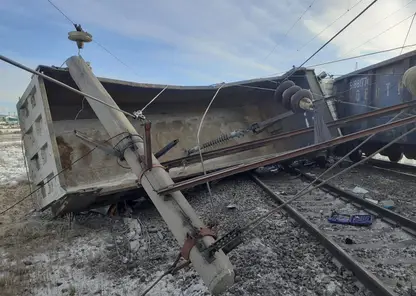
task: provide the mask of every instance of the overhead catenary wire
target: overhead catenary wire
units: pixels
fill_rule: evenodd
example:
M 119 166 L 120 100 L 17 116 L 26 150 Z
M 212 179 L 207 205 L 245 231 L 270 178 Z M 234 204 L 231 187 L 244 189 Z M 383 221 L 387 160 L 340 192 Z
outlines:
M 409 45 L 391 48 L 389 49 L 381 50 L 365 54 L 358 55 L 350 57 L 334 60 L 320 63 L 311 65 L 307 65 L 307 67 L 311 67 L 309 68 L 316 67 L 341 62 L 365 57 L 375 55 L 389 52 L 397 50 L 404 48 L 415 47 L 416 45 L 416 44 L 413 44 Z M 364 74 L 367 75 L 372 75 L 370 74 Z
M 335 23 L 339 20 L 349 12 L 360 3 L 364 0 L 359 0 L 359 1 L 355 3 L 352 7 L 347 9 L 344 13 L 339 16 L 333 21 L 318 33 L 313 36 L 310 40 L 305 43 L 299 48 L 298 47 L 297 51 L 303 50 L 302 49 L 309 44 L 318 37 Z
M 285 33 L 283 37 L 282 37 L 280 41 L 287 37 L 288 34 L 296 25 L 303 17 L 312 6 L 315 2 L 317 0 L 313 0 L 309 6 L 306 9 L 298 18 L 292 25 Z M 269 53 L 264 59 L 263 61 L 267 60 L 270 56 L 276 49 L 280 42 L 277 42 L 273 48 Z
M 416 14 L 416 12 L 415 12 L 411 21 L 410 25 L 403 43 L 403 46 L 402 46 L 400 54 L 402 54 L 403 50 L 407 40 L 409 34 L 413 24 Z
M 94 40 L 91 41 L 96 44 L 98 46 L 105 51 L 115 59 L 127 68 L 134 74 L 139 77 L 141 77 L 133 68 L 126 63 L 124 62 L 118 57 L 114 54 L 106 47 L 94 39 Z M 50 0 L 47 0 L 50 4 L 66 18 L 72 25 L 76 26 L 76 23 L 66 14 L 55 4 Z
M 76 25 L 75 22 L 74 22 L 70 19 L 68 15 L 67 15 L 56 5 L 50 0 L 47 0 L 51 5 L 65 17 L 69 22 L 75 26 Z
M 310 60 L 324 48 L 330 43 L 339 35 L 353 23 L 366 12 L 369 8 L 375 4 L 378 0 L 374 0 L 356 16 L 341 29 L 326 42 L 319 48 L 308 58 L 297 68 L 301 68 L 304 65 Z
M 398 12 L 404 8 L 405 8 L 411 3 L 415 1 L 416 0 L 411 0 L 409 1 L 398 9 L 392 12 L 383 18 L 376 22 L 371 24 L 371 26 L 365 27 L 360 30 L 361 32 L 365 32 L 374 28 L 377 28 L 378 24 L 382 23 L 384 21 Z
M 396 27 L 412 17 L 413 15 L 413 14 L 400 21 L 389 27 L 380 33 L 373 37 L 369 39 L 363 43 L 353 48 L 345 53 L 346 54 L 347 54 L 356 50 L 367 44 L 380 36 L 386 33 L 392 29 Z

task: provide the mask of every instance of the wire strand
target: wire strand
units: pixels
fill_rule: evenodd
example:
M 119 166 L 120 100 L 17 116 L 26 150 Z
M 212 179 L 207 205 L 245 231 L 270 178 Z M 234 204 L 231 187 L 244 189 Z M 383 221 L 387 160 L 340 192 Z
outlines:
M 360 3 L 364 0 L 359 0 L 359 1 L 350 8 L 349 8 L 342 14 L 332 22 L 328 25 L 322 30 L 311 38 L 310 40 L 305 43 L 298 49 L 297 50 L 298 52 L 304 48 L 306 46 L 312 42 L 312 41 L 318 37 L 325 31 L 349 12 Z
M 416 14 L 416 11 L 415 14 L 414 14 L 408 29 L 406 36 L 404 40 L 403 45 L 401 49 L 400 56 L 402 53 L 407 40 L 409 34 L 413 24 Z
M 383 31 L 375 36 L 369 39 L 363 43 L 356 47 L 355 47 L 344 54 L 347 54 L 356 50 L 367 44 L 380 36 L 386 33 L 392 29 L 396 27 L 402 23 L 409 19 L 413 16 L 413 14 L 409 16 L 393 25 Z
M 141 78 L 141 75 L 140 75 L 130 66 L 126 63 L 124 62 L 118 57 L 114 54 L 107 48 L 103 45 L 95 40 L 93 40 L 93 44 L 94 43 L 110 55 L 120 63 L 127 68 L 134 74 L 136 75 L 136 76 Z
M 168 85 L 166 85 L 156 96 L 141 109 L 142 112 L 157 99 L 168 87 Z
M 72 21 L 63 11 L 50 0 L 47 0 L 51 5 L 65 17 L 69 22 L 75 26 L 76 25 L 75 22 Z
M 364 9 L 348 23 L 332 37 L 324 44 L 317 50 L 308 58 L 297 68 L 301 68 L 304 65 L 310 60 L 324 48 L 346 29 L 353 23 L 361 16 L 372 6 L 379 0 L 374 0 Z
M 212 104 L 216 98 L 219 92 L 223 87 L 226 84 L 222 84 L 217 90 L 213 96 L 210 102 L 204 112 L 199 125 L 197 132 L 197 142 L 199 155 L 200 157 L 201 165 L 204 175 L 206 175 L 206 172 L 204 164 L 200 142 L 200 134 L 203 123 L 208 112 Z M 212 216 L 215 216 L 215 212 L 213 198 L 212 192 L 208 181 L 206 184 L 209 193 L 211 206 L 212 214 Z
M 384 50 L 377 51 L 365 54 L 358 55 L 346 58 L 339 59 L 326 62 L 324 62 L 312 65 L 308 65 L 307 67 L 315 67 L 341 62 L 350 60 L 369 56 L 383 53 L 390 52 L 396 50 L 398 50 L 404 48 L 415 47 L 416 45 L 416 44 L 412 44 L 410 45 L 397 47 Z M 364 74 L 367 75 L 373 75 L 371 74 Z
M 280 42 L 276 43 L 272 50 L 269 53 L 264 59 L 263 61 L 267 60 L 270 56 L 276 49 L 277 47 L 284 38 L 286 38 L 288 34 L 296 25 L 302 18 L 312 6 L 316 0 L 313 0 L 309 6 L 306 9 L 292 25 L 286 32 L 282 38 L 281 38 Z

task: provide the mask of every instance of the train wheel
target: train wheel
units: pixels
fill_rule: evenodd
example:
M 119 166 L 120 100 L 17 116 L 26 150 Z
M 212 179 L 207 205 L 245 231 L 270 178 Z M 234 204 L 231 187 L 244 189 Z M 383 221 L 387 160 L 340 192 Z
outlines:
M 387 156 L 391 162 L 399 162 L 403 157 L 403 153 L 402 153 L 398 150 L 394 150 L 396 151 L 389 151 L 389 154 L 388 152 Z

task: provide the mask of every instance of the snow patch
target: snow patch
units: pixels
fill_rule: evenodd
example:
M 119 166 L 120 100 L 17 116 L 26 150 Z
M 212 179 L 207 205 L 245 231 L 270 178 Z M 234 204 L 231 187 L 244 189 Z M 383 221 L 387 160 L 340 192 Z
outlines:
M 14 186 L 26 178 L 26 171 L 23 158 L 22 152 L 21 141 L 9 141 L 5 142 L 0 142 L 0 185 L 5 185 Z

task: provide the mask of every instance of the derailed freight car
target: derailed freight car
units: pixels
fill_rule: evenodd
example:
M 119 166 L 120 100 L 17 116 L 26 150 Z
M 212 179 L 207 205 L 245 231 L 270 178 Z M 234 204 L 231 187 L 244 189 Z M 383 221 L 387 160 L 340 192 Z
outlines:
M 138 187 L 137 176 L 111 152 L 116 143 L 108 143 L 109 136 L 87 102 L 80 96 L 49 81 L 34 75 L 32 80 L 17 106 L 31 181 L 42 189 L 37 192 L 38 208 L 43 209 L 51 206 L 56 214 L 87 209 L 116 202 Z M 205 120 L 201 133 L 201 143 L 219 144 L 224 147 L 239 143 L 268 137 L 273 134 L 304 128 L 312 124 L 312 114 L 304 112 L 292 113 L 289 108 L 285 108 L 274 96 L 274 90 L 283 77 L 278 77 L 271 79 L 258 79 L 227 84 L 219 92 Z M 145 111 L 146 118 L 152 122 L 151 137 L 153 154 L 157 152 L 173 141 L 178 140 L 177 144 L 159 159 L 162 164 L 183 157 L 195 147 L 197 130 L 202 115 L 219 86 L 188 87 L 180 86 L 169 86 Z M 142 108 L 166 86 L 143 84 L 100 78 L 100 81 L 120 108 L 132 113 Z M 220 155 L 205 162 L 205 169 L 209 171 L 236 165 L 285 151 L 302 147 L 313 143 L 313 134 L 292 138 L 267 146 L 230 155 Z M 313 70 L 297 69 L 292 79 L 299 87 L 311 90 L 312 100 L 322 100 L 322 94 Z M 199 163 L 188 165 L 184 163 L 179 167 L 170 168 L 169 173 L 173 179 L 188 178 L 202 173 L 202 167 Z M 77 88 L 67 69 L 39 66 L 37 70 L 72 87 Z M 234 132 L 258 127 L 261 132 L 249 132 L 239 137 L 223 137 L 223 135 L 234 135 Z M 142 121 L 131 120 L 139 134 L 143 133 Z M 323 107 L 325 122 L 333 119 L 327 107 Z M 100 148 L 88 153 L 99 142 Z M 279 118 L 271 124 L 266 120 Z
M 368 112 L 378 108 L 382 108 L 406 102 L 415 99 L 412 95 L 404 86 L 402 82 L 403 76 L 407 69 L 416 65 L 416 50 L 382 62 L 381 62 L 345 75 L 334 80 L 333 97 L 335 101 L 338 117 L 341 118 Z M 368 155 L 374 152 L 392 140 L 414 127 L 414 125 L 410 125 L 394 129 L 388 132 L 380 133 L 376 135 L 369 141 L 363 145 L 361 150 L 352 155 L 352 159 L 356 160 L 360 158 L 361 153 Z M 384 150 L 381 154 L 388 157 L 392 161 L 398 161 L 402 158 L 403 154 L 410 159 L 416 159 L 416 134 L 413 133 L 406 136 L 388 148 Z M 393 114 L 382 117 L 373 118 L 342 128 L 343 135 L 386 123 L 393 118 L 397 114 Z M 357 142 L 344 145 L 340 150 L 340 154 L 345 153 L 357 144 Z M 402 118 L 416 113 L 415 109 L 407 109 L 397 118 Z

